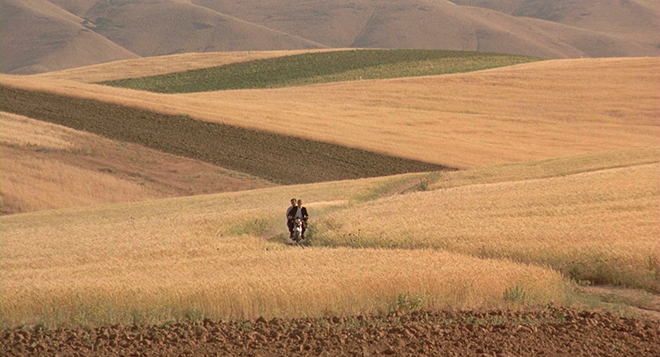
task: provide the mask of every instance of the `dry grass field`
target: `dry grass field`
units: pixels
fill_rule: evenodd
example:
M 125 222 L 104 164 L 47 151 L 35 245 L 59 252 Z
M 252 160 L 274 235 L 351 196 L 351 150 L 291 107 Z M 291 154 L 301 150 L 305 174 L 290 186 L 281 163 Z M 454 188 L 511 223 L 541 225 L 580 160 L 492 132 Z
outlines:
M 399 309 L 488 308 L 520 306 L 573 305 L 580 301 L 574 282 L 638 287 L 655 293 L 658 285 L 658 149 L 654 148 L 604 153 L 538 163 L 538 173 L 510 179 L 509 173 L 528 171 L 529 163 L 440 174 L 430 173 L 271 188 L 249 191 L 40 212 L 2 217 L 2 314 L 4 325 L 39 324 L 75 324 L 158 323 L 180 319 L 318 316 L 381 312 Z M 287 246 L 282 209 L 291 196 L 304 198 L 313 217 L 310 233 L 311 248 Z M 583 173 L 566 173 L 566 164 Z
M 241 90 L 182 95 L 166 95 L 119 89 L 54 78 L 3 76 L 0 80 L 3 86 L 47 91 L 119 104 L 170 114 L 185 114 L 197 119 L 235 125 L 359 148 L 447 166 L 464 168 L 518 161 L 543 159 L 582 153 L 636 147 L 656 146 L 659 134 L 657 119 L 660 115 L 660 82 L 656 74 L 660 64 L 657 58 L 628 58 L 624 59 L 590 59 L 546 61 L 472 73 L 391 80 L 370 80 L 267 90 Z M 305 122 L 305 130 L 291 131 L 291 123 Z M 175 58 L 185 61 L 186 55 Z
M 236 121 L 242 124 L 280 132 L 288 131 L 286 123 L 303 119 L 311 129 L 300 134 L 311 138 L 364 148 L 452 167 L 469 167 L 514 161 L 539 159 L 634 146 L 657 145 L 660 83 L 656 75 L 659 63 L 657 58 L 637 59 L 547 61 L 467 74 L 379 81 L 364 81 L 267 91 L 238 91 L 186 95 L 181 97 L 201 108 L 223 108 L 223 115 L 199 111 L 194 114 L 206 120 Z M 258 100 L 262 104 L 257 114 L 245 109 Z M 634 111 L 629 103 L 635 103 Z
M 657 293 L 660 280 L 660 247 L 657 242 L 660 235 L 660 183 L 659 150 L 655 148 L 594 154 L 576 158 L 549 160 L 540 165 L 545 171 L 541 177 L 495 178 L 503 168 L 494 167 L 490 170 L 443 173 L 435 178 L 428 191 L 370 202 L 350 210 L 333 212 L 319 220 L 318 244 L 335 246 L 410 248 L 434 249 L 485 258 L 503 259 L 553 268 L 576 280 L 595 284 L 618 285 L 639 288 Z M 583 162 L 604 162 L 601 168 L 592 167 L 582 173 L 567 174 L 563 173 L 569 161 L 572 169 L 580 169 Z M 506 170 L 520 174 L 525 164 L 507 166 Z M 608 167 L 614 156 L 617 160 L 618 168 Z M 466 173 L 473 178 L 464 181 Z
M 0 143 L 2 150 L 2 174 L 0 178 L 1 209 L 3 214 L 8 214 L 113 203 L 130 202 L 169 197 L 241 190 L 275 186 L 274 183 L 240 172 L 230 170 L 198 160 L 172 155 L 135 144 L 114 141 L 91 134 L 9 113 L 2 112 L 0 116 Z
M 77 149 L 73 139 L 82 134 L 74 130 L 7 113 L 1 113 L 2 134 L 0 140 L 2 147 L 2 165 L 1 188 L 3 213 L 28 212 L 38 210 L 121 202 L 130 196 L 135 200 L 142 200 L 159 197 L 156 193 L 137 183 L 122 180 L 102 172 L 83 168 L 39 156 L 35 152 L 45 154 L 52 152 L 71 152 Z
M 497 259 L 484 259 L 434 250 L 325 248 L 303 249 L 282 244 L 285 230 L 282 208 L 290 196 L 304 197 L 315 218 L 335 210 L 352 210 L 351 202 L 394 178 L 381 178 L 162 200 L 138 203 L 52 211 L 2 217 L 2 317 L 5 325 L 44 323 L 51 326 L 63 323 L 98 324 L 161 322 L 190 317 L 239 318 L 339 315 L 385 311 L 399 306 L 417 308 L 469 308 L 506 306 L 510 304 L 565 304 L 570 298 L 569 285 L 557 271 Z
M 185 319 L 320 316 L 422 309 L 461 309 L 537 307 L 552 304 L 572 306 L 591 302 L 579 295 L 580 285 L 617 285 L 657 294 L 660 277 L 658 258 L 659 197 L 658 103 L 660 97 L 657 58 L 548 61 L 466 74 L 405 79 L 350 82 L 270 90 L 245 90 L 183 95 L 161 95 L 88 84 L 82 72 L 42 77 L 1 76 L 2 86 L 52 92 L 290 135 L 290 122 L 305 120 L 301 136 L 466 169 L 461 171 L 408 174 L 376 178 L 262 188 L 245 191 L 79 207 L 2 216 L 0 311 L 3 325 L 103 325 L 119 323 L 156 323 Z M 34 145 L 68 151 L 68 130 L 50 126 L 44 136 L 38 126 L 20 126 L 28 119 L 12 118 L 6 126 L 3 112 L 3 180 L 8 149 Z M 310 247 L 287 246 L 284 211 L 290 197 L 302 197 L 311 213 Z M 26 165 L 27 161 L 13 163 L 15 170 Z

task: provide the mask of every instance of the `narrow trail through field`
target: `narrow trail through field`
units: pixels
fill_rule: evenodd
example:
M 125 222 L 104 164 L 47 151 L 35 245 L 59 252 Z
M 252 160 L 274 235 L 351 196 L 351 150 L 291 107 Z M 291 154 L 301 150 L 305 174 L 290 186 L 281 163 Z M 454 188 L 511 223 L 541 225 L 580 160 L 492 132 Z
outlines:
M 595 297 L 606 304 L 617 305 L 622 305 L 643 317 L 652 319 L 660 322 L 660 295 L 647 292 L 642 290 L 608 286 L 586 286 L 579 289 L 583 293 Z

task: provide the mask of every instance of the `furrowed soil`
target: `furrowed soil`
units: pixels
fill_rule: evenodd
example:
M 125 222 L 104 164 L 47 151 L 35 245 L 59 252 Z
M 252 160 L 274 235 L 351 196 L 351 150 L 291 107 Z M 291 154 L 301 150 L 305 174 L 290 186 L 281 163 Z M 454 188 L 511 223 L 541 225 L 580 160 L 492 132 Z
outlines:
M 195 120 L 187 116 L 165 115 L 118 105 L 5 87 L 0 87 L 3 111 L 53 123 L 96 134 L 110 139 L 137 144 L 172 154 L 196 159 L 261 178 L 279 184 L 297 184 L 393 175 L 403 173 L 445 170 L 450 168 L 434 164 L 394 157 L 368 151 L 226 125 Z
M 138 356 L 161 355 L 284 356 L 498 356 L 658 356 L 660 352 L 660 326 L 657 321 L 616 316 L 608 313 L 551 307 L 535 311 L 521 311 L 499 310 L 483 312 L 428 312 L 420 311 L 372 316 L 283 319 L 223 322 L 206 319 L 198 322 L 174 323 L 155 326 L 112 326 L 89 328 L 28 328 L 6 329 L 1 331 L 1 351 L 3 356 L 36 355 L 91 355 L 95 356 L 126 355 Z

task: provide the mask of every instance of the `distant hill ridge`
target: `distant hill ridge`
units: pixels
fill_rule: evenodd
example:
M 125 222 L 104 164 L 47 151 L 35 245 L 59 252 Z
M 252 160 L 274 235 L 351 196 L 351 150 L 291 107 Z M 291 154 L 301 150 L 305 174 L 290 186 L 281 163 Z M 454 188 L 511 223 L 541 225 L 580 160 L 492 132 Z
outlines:
M 610 1 L 472 0 L 437 1 L 419 0 L 335 0 L 313 3 L 290 0 L 252 0 L 219 2 L 208 0 L 167 0 L 156 2 L 145 0 L 96 1 L 92 0 L 36 0 L 32 1 L 4 0 L 0 14 L 1 47 L 0 72 L 15 74 L 34 74 L 134 58 L 166 55 L 180 53 L 255 50 L 279 50 L 329 48 L 405 48 L 461 50 L 509 53 L 551 58 L 660 56 L 658 33 L 660 13 L 657 2 L 648 0 Z

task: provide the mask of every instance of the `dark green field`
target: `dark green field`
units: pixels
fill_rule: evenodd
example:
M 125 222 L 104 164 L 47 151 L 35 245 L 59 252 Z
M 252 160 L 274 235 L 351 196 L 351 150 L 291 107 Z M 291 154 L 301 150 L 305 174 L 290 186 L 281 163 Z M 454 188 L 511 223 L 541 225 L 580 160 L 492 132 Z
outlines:
M 407 77 L 467 72 L 536 61 L 541 58 L 525 56 L 493 53 L 435 50 L 353 50 L 318 53 L 312 53 L 272 58 L 156 76 L 100 82 L 107 85 L 163 93 L 186 93 L 238 89 L 268 88 L 305 85 L 309 84 L 366 79 L 377 79 Z
M 50 94 L 0 87 L 0 94 L 2 98 L 2 110 L 92 133 L 114 140 L 134 143 L 173 154 L 197 159 L 282 184 L 295 184 L 383 176 L 404 173 L 444 170 L 449 168 L 438 165 L 388 156 L 367 151 L 231 126 L 200 121 L 185 116 L 165 115 L 117 105 Z

